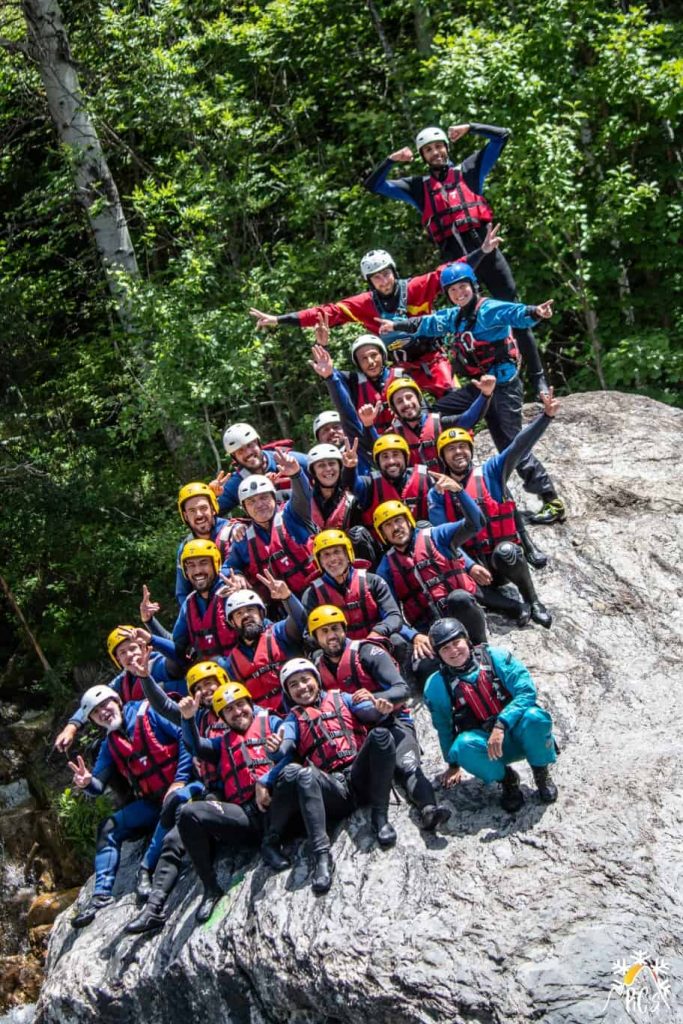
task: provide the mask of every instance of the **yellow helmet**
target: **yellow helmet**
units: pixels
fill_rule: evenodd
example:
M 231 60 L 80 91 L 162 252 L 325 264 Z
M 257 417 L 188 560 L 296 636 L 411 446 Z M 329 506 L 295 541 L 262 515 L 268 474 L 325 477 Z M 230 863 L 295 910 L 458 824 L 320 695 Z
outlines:
M 110 657 L 119 670 L 123 667 L 115 656 L 115 651 L 119 644 L 129 639 L 128 631 L 133 631 L 136 627 L 129 625 L 124 625 L 115 627 L 109 634 L 107 640 L 107 649 Z
M 177 505 L 180 516 L 184 521 L 182 509 L 184 502 L 190 498 L 201 496 L 208 498 L 214 513 L 217 514 L 219 510 L 216 495 L 209 485 L 199 482 L 195 482 L 184 485 L 179 491 Z
M 462 442 L 468 443 L 474 449 L 474 441 L 471 432 L 461 427 L 453 427 L 442 432 L 437 439 L 437 453 L 440 458 L 443 449 L 451 443 Z
M 337 546 L 342 546 L 346 549 L 350 562 L 355 561 L 355 553 L 350 539 L 344 531 L 336 529 L 327 529 L 314 536 L 312 551 L 312 555 L 318 568 L 322 570 L 318 557 L 320 552 L 329 548 Z
M 209 678 L 213 677 L 217 679 L 220 687 L 229 684 L 229 679 L 225 670 L 215 662 L 211 661 L 202 661 L 191 667 L 186 676 L 186 681 L 189 693 L 192 695 L 195 687 L 201 682 Z
M 242 699 L 247 699 L 253 706 L 253 700 L 247 688 L 239 682 L 228 680 L 215 691 L 212 698 L 212 709 L 216 715 L 220 715 L 221 711 L 228 706 Z
M 410 461 L 410 449 L 406 440 L 398 434 L 392 433 L 388 433 L 381 436 L 374 442 L 372 454 L 375 461 L 377 462 L 379 454 L 386 451 L 400 451 L 405 455 L 407 463 Z
M 373 515 L 373 525 L 381 541 L 384 542 L 384 538 L 379 527 L 391 519 L 402 515 L 406 516 L 411 526 L 415 527 L 415 520 L 413 515 L 409 508 L 402 502 L 398 500 L 391 500 L 383 503 L 376 508 Z
M 394 379 L 387 388 L 386 393 L 386 399 L 388 404 L 393 408 L 392 403 L 392 399 L 396 392 L 406 388 L 414 390 L 421 402 L 423 399 L 423 394 L 421 389 L 417 383 L 409 376 L 402 376 Z
M 342 609 L 333 605 L 322 605 L 312 610 L 309 615 L 307 622 L 309 635 L 313 636 L 316 630 L 326 625 L 334 623 L 341 623 L 346 629 L 347 623 L 347 619 Z
M 212 558 L 216 574 L 218 574 L 220 570 L 222 562 L 221 555 L 216 545 L 211 541 L 204 539 L 194 539 L 187 542 L 183 547 L 180 558 L 182 573 L 186 576 L 184 565 L 185 561 L 191 558 L 209 557 Z

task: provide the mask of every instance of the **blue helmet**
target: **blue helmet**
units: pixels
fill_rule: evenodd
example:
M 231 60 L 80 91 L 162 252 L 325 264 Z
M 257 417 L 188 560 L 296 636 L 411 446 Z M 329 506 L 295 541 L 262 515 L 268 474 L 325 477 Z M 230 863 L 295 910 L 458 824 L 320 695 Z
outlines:
M 442 291 L 446 291 L 452 285 L 460 281 L 469 281 L 475 291 L 478 286 L 477 278 L 471 267 L 465 262 L 457 262 L 447 266 L 441 271 L 440 280 L 440 286 Z

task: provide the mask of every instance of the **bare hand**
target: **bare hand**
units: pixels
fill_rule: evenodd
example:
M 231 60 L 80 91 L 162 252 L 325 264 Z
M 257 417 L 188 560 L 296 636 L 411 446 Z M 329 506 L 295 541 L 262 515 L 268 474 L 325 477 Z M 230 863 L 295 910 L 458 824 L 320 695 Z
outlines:
M 487 226 L 486 235 L 481 247 L 483 252 L 487 254 L 493 251 L 499 247 L 502 241 L 498 234 L 500 228 L 500 224 L 494 225 L 490 221 Z
M 188 721 L 193 719 L 196 715 L 199 709 L 199 701 L 194 697 L 190 695 L 184 697 L 179 701 L 178 706 L 182 717 Z
M 178 790 L 183 788 L 185 785 L 185 783 L 181 781 L 174 781 L 169 786 L 163 799 L 163 803 L 165 804 L 171 795 Z
M 550 299 L 540 304 L 535 307 L 535 317 L 543 319 L 550 319 L 553 314 L 553 310 L 554 300 Z
M 554 397 L 554 387 L 549 387 L 547 392 L 543 392 L 540 396 L 541 401 L 543 405 L 545 414 L 550 418 L 554 418 L 559 408 L 559 400 Z
M 334 369 L 334 365 L 333 360 L 329 352 L 321 345 L 317 344 L 312 347 L 312 354 L 313 358 L 309 360 L 309 364 L 317 375 L 324 379 L 331 377 Z
M 82 757 L 79 754 L 74 762 L 68 761 L 68 767 L 73 771 L 73 781 L 76 786 L 83 789 L 87 787 L 91 782 L 93 777 L 91 772 L 88 769 Z
M 477 584 L 484 585 L 490 585 L 492 582 L 492 575 L 484 566 L 476 564 L 468 569 L 468 573 Z
M 68 723 L 57 736 L 54 743 L 54 749 L 62 753 L 66 753 L 71 746 L 79 731 L 79 727 L 73 723 Z
M 244 539 L 246 534 L 247 526 L 243 521 L 236 521 L 235 524 L 230 531 L 229 539 L 231 544 L 237 543 Z
M 447 789 L 451 788 L 460 782 L 462 778 L 462 772 L 459 766 L 449 766 L 442 775 L 440 781 L 442 786 Z
M 392 320 L 383 319 L 379 318 L 379 335 L 385 335 L 395 330 L 394 325 Z
M 301 470 L 300 466 L 292 452 L 286 452 L 281 449 L 275 448 L 273 454 L 279 471 L 290 478 L 298 475 Z
M 219 577 L 223 581 L 223 585 L 216 592 L 217 596 L 222 599 L 230 596 L 237 591 L 244 589 L 248 589 L 248 584 L 244 576 L 228 570 L 229 576 L 222 572 L 219 573 Z
M 410 147 L 406 146 L 390 154 L 389 158 L 392 162 L 403 163 L 411 162 L 413 159 L 413 153 Z
M 456 142 L 470 131 L 470 124 L 463 124 L 449 127 L 447 133 L 450 142 Z
M 368 403 L 362 405 L 358 410 L 358 415 L 361 422 L 365 428 L 369 428 L 373 426 L 382 409 L 382 402 L 378 401 L 375 405 Z
M 221 495 L 225 484 L 228 479 L 229 474 L 224 471 L 220 471 L 216 477 L 208 485 L 214 492 L 217 496 Z
M 362 688 L 355 691 L 352 695 L 352 703 L 357 704 L 366 701 L 374 703 L 374 695 L 370 691 L 365 688 Z
M 388 715 L 394 712 L 395 708 L 391 701 L 381 697 L 373 697 L 373 702 L 377 711 L 383 715 Z
M 491 733 L 487 745 L 488 756 L 490 760 L 496 760 L 502 757 L 505 732 L 500 726 L 496 726 Z
M 266 786 L 259 782 L 256 782 L 255 787 L 255 801 L 258 808 L 262 813 L 265 813 L 269 807 L 272 801 L 272 797 L 270 792 Z
M 462 485 L 452 478 L 443 474 L 437 473 L 432 470 L 431 474 L 434 480 L 434 485 L 437 493 L 442 494 L 448 491 L 455 493 L 462 491 Z
M 147 623 L 159 612 L 161 607 L 159 603 L 152 600 L 147 585 L 143 583 L 142 594 L 142 600 L 139 608 L 141 621 Z
M 265 313 L 254 308 L 249 309 L 250 315 L 257 319 L 256 327 L 259 329 L 272 328 L 277 327 L 278 320 L 276 316 Z
M 496 386 L 496 378 L 492 375 L 482 375 L 480 379 L 474 379 L 470 382 L 486 397 L 490 397 Z
M 275 578 L 269 570 L 264 569 L 262 574 L 257 574 L 257 578 L 269 591 L 272 599 L 276 601 L 287 601 L 291 596 L 291 591 L 286 582 Z
M 143 679 L 149 676 L 150 667 L 149 666 L 151 650 L 150 646 L 145 645 L 139 649 L 132 660 L 129 669 L 133 674 Z
M 426 634 L 421 634 L 417 633 L 413 640 L 413 650 L 415 657 L 421 659 L 434 657 L 434 652 L 428 637 Z
M 327 347 L 329 343 L 329 317 L 328 313 L 319 311 L 317 316 L 315 330 L 315 342 L 316 346 Z
M 342 450 L 342 458 L 343 466 L 348 469 L 355 469 L 358 464 L 358 446 L 359 440 L 357 436 L 350 448 L 347 439 L 344 440 L 344 447 Z
M 283 741 L 283 736 L 281 732 L 275 732 L 277 733 L 272 733 L 266 737 L 264 745 L 269 752 L 274 753 L 278 751 Z

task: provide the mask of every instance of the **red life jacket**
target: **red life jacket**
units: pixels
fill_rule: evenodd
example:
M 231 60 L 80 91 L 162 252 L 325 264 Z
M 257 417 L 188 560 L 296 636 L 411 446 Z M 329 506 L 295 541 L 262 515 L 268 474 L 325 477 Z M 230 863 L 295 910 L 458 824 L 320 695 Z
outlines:
M 512 362 L 519 367 L 520 361 L 520 355 L 514 335 L 511 330 L 506 338 L 495 341 L 477 339 L 472 330 L 466 330 L 460 331 L 456 329 L 452 336 L 450 347 L 453 356 L 468 376 L 476 378 L 488 373 L 493 366 L 505 362 Z M 477 302 L 475 308 L 475 321 L 474 325 L 476 328 L 476 315 L 484 302 L 489 301 L 481 297 Z
M 439 414 L 433 413 L 427 413 L 425 422 L 418 434 L 407 424 L 397 417 L 393 421 L 392 429 L 406 440 L 410 449 L 410 461 L 413 466 L 425 464 L 428 469 L 440 472 L 440 463 L 437 453 L 436 442 L 441 431 Z
M 328 659 L 324 657 L 316 664 L 320 673 L 323 687 L 327 690 L 338 690 L 349 693 L 353 693 L 361 689 L 366 689 L 371 692 L 376 692 L 381 689 L 373 678 L 364 668 L 360 659 L 360 652 L 361 644 L 365 641 L 349 640 L 346 645 L 339 661 L 333 670 L 330 666 Z
M 268 626 L 259 638 L 254 648 L 251 660 L 238 645 L 234 648 L 231 655 L 232 674 L 247 687 L 255 703 L 262 707 L 279 712 L 283 710 L 283 697 L 279 677 L 281 667 L 290 657 L 278 644 L 272 626 Z
M 133 701 L 143 700 L 145 697 L 141 678 L 132 674 L 127 670 L 122 673 L 119 692 L 123 704 Z
M 503 686 L 496 674 L 488 651 L 484 644 L 473 648 L 473 653 L 479 664 L 479 673 L 476 681 L 472 683 L 460 679 L 452 685 L 451 698 L 454 713 L 461 711 L 466 705 L 482 723 L 493 717 L 497 717 L 500 712 L 512 699 L 511 695 Z
M 221 748 L 220 773 L 225 801 L 242 805 L 254 799 L 255 784 L 272 766 L 265 749 L 265 739 L 271 732 L 268 713 L 255 715 L 251 724 L 244 734 L 231 729 L 225 731 Z
M 423 202 L 422 223 L 434 242 L 439 246 L 453 235 L 454 230 L 465 232 L 484 223 L 492 221 L 493 213 L 489 204 L 484 197 L 473 192 L 466 183 L 459 168 L 451 166 L 442 180 L 433 175 L 423 176 Z
M 373 488 L 368 508 L 362 512 L 362 522 L 369 527 L 373 527 L 373 515 L 376 508 L 381 504 L 390 500 L 400 500 L 409 508 L 416 520 L 428 520 L 428 502 L 427 497 L 430 486 L 429 469 L 424 465 L 413 466 L 405 486 L 400 491 L 377 470 L 371 470 L 370 476 Z
M 349 528 L 354 505 L 354 496 L 343 490 L 336 505 L 330 515 L 325 518 L 323 515 L 315 495 L 314 490 L 311 502 L 311 517 L 314 524 L 319 530 L 336 529 L 345 531 Z
M 196 591 L 188 596 L 185 606 L 187 627 L 191 645 L 197 654 L 204 658 L 210 659 L 217 655 L 228 655 L 237 642 L 238 634 L 228 623 L 225 617 L 225 599 L 212 595 L 208 602 L 204 614 L 200 613 L 197 600 L 198 596 Z
M 415 531 L 415 540 L 412 553 L 408 552 L 402 553 L 392 547 L 386 555 L 396 596 L 403 606 L 404 615 L 409 624 L 421 623 L 427 618 L 441 617 L 443 608 L 442 602 L 453 589 L 463 589 L 470 593 L 475 593 L 477 588 L 475 581 L 467 574 L 463 558 L 448 559 L 440 553 L 431 538 L 431 531 L 419 529 Z
M 295 706 L 292 711 L 299 724 L 299 739 L 297 751 L 302 760 L 307 760 L 324 772 L 338 771 L 350 766 L 354 761 L 359 749 L 359 738 L 362 728 L 343 701 L 339 689 L 325 693 L 319 705 L 314 707 Z
M 207 709 L 198 717 L 198 731 L 201 738 L 211 739 L 221 737 L 227 731 L 228 727 L 222 719 L 215 715 L 211 709 Z M 200 758 L 194 758 L 193 762 L 201 780 L 208 789 L 219 789 L 220 777 L 219 766 Z
M 510 498 L 500 503 L 494 499 L 487 488 L 482 467 L 477 467 L 470 474 L 464 490 L 477 504 L 485 517 L 485 527 L 462 546 L 475 558 L 477 554 L 490 555 L 498 543 L 505 540 L 521 545 L 514 514 L 516 509 L 516 503 Z
M 246 537 L 249 560 L 247 575 L 257 592 L 262 593 L 255 575 L 267 568 L 279 579 L 285 581 L 294 594 L 299 598 L 307 586 L 320 574 L 311 556 L 313 536 L 309 536 L 305 544 L 295 541 L 284 525 L 282 513 L 277 511 L 272 521 L 269 543 L 265 542 L 252 523 L 247 529 Z M 266 603 L 270 600 L 271 595 L 267 594 Z
M 107 735 L 107 741 L 112 759 L 119 774 L 128 781 L 138 795 L 147 799 L 161 801 L 176 775 L 179 751 L 179 743 L 162 744 L 156 736 L 148 717 L 149 704 L 146 700 L 141 703 L 136 715 L 132 738 L 128 739 L 122 732 L 112 732 Z
M 364 639 L 380 619 L 380 610 L 368 585 L 366 569 L 354 569 L 349 580 L 344 585 L 342 592 L 322 579 L 313 580 L 312 586 L 315 591 L 318 605 L 333 605 L 343 610 L 347 620 L 347 634 L 350 640 Z

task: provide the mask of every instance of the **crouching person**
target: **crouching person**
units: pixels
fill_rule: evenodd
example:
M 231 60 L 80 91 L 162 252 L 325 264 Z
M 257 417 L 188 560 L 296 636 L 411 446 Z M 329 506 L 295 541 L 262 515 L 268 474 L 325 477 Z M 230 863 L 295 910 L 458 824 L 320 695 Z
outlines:
M 136 798 L 106 819 L 99 827 L 95 859 L 95 884 L 91 900 L 72 920 L 73 927 L 82 928 L 90 924 L 100 909 L 112 901 L 112 892 L 119 863 L 121 846 L 126 839 L 154 830 L 153 836 L 140 865 L 136 884 L 139 897 L 146 898 L 151 890 L 151 877 L 159 857 L 166 832 L 170 824 L 169 816 L 181 792 L 191 796 L 192 761 L 181 741 L 181 730 L 153 711 L 146 700 L 122 703 L 120 695 L 110 687 L 99 685 L 86 690 L 81 702 L 82 715 L 106 732 L 93 771 L 89 771 L 81 755 L 69 763 L 75 785 L 91 796 L 102 795 L 108 781 L 116 770 L 131 786 Z M 136 666 L 146 676 L 148 667 L 140 664 Z
M 441 779 L 447 789 L 461 781 L 461 768 L 487 782 L 500 782 L 502 786 L 501 807 L 512 813 L 519 811 L 524 801 L 518 774 L 509 766 L 511 762 L 526 759 L 531 767 L 541 801 L 549 804 L 557 800 L 557 789 L 550 777 L 548 766 L 557 759 L 550 714 L 537 705 L 537 692 L 527 668 L 509 653 L 486 644 L 472 646 L 466 629 L 458 619 L 446 618 L 434 623 L 429 632 L 429 640 L 442 667 L 427 679 L 424 693 L 448 768 Z
M 214 843 L 230 846 L 258 843 L 262 840 L 270 797 L 268 786 L 280 769 L 268 759 L 265 744 L 283 720 L 255 705 L 248 690 L 240 683 L 229 681 L 216 690 L 212 699 L 213 712 L 223 720 L 227 728 L 219 738 L 201 738 L 197 726 L 198 701 L 193 697 L 184 698 L 180 703 L 183 737 L 193 755 L 217 766 L 222 788 L 222 799 L 193 802 L 182 809 L 178 823 L 179 834 L 205 889 L 196 916 L 198 924 L 207 921 L 223 894 L 216 876 L 213 860 Z M 264 860 L 276 870 L 282 870 L 289 864 L 278 843 L 267 836 L 261 846 Z
M 267 746 L 282 769 L 274 790 L 270 826 L 274 835 L 281 835 L 297 802 L 301 813 L 315 862 L 312 884 L 314 893 L 329 891 L 333 872 L 326 818 L 338 819 L 350 814 L 357 806 L 370 805 L 372 828 L 380 847 L 387 848 L 396 843 L 396 832 L 388 820 L 388 804 L 396 761 L 395 742 L 388 728 L 376 727 L 367 736 L 364 722 L 375 723 L 383 716 L 372 701 L 353 702 L 353 695 L 335 690 L 323 691 L 319 671 L 311 661 L 295 657 L 281 669 L 281 681 L 285 697 L 292 708 L 277 733 L 267 741 Z

